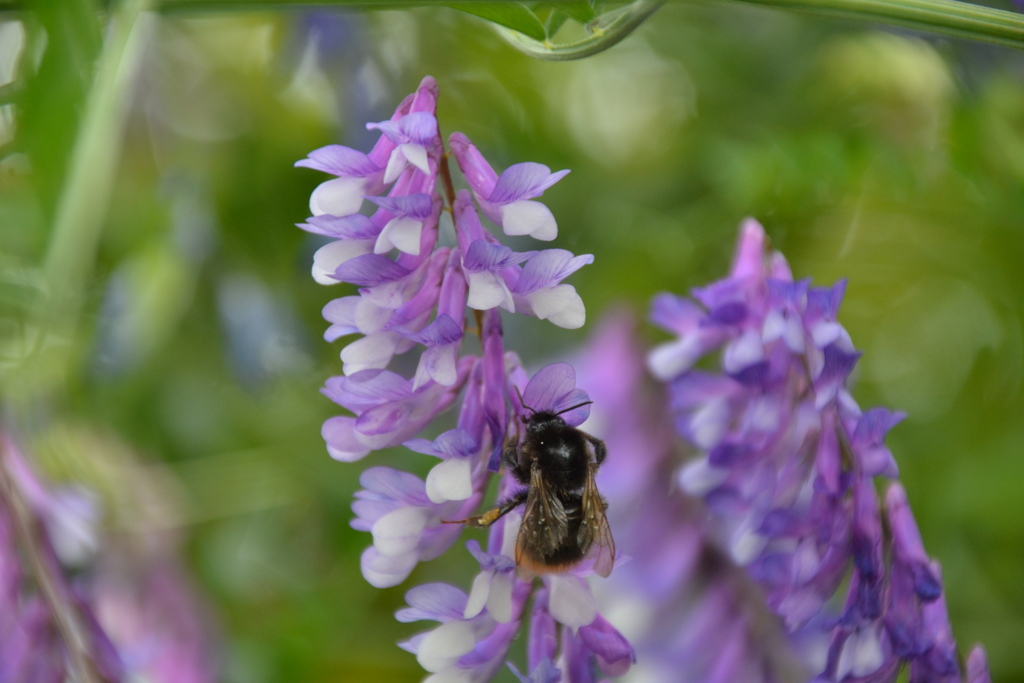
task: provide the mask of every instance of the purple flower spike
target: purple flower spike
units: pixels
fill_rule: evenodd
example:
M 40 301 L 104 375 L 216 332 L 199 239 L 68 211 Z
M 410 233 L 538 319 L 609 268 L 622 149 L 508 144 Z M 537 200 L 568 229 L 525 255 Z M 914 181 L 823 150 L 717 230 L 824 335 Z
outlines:
M 508 511 L 507 502 L 520 499 L 522 483 L 502 468 L 502 455 L 525 415 L 518 391 L 523 388 L 529 407 L 561 414 L 569 425 L 580 425 L 589 414 L 587 393 L 575 387 L 575 372 L 567 363 L 547 367 L 530 380 L 515 352 L 506 350 L 501 310 L 544 318 L 564 328 L 578 328 L 585 322 L 585 307 L 574 287 L 561 281 L 594 259 L 559 249 L 517 252 L 506 246 L 480 221 L 479 210 L 510 234 L 553 240 L 558 230 L 552 213 L 535 199 L 566 174 L 538 163 L 514 164 L 499 175 L 462 133 L 454 133 L 450 145 L 471 189 L 443 196 L 436 189 L 448 189 L 449 162 L 438 135 L 437 84 L 426 76 L 417 91 L 404 99 L 389 121 L 366 124 L 382 134 L 368 155 L 336 145 L 317 150 L 299 164 L 336 175 L 312 193 L 312 217 L 298 227 L 333 239 L 314 255 L 313 277 L 322 284 L 348 283 L 359 287 L 358 293 L 333 300 L 323 308 L 328 342 L 356 334 L 341 351 L 344 375 L 328 379 L 322 393 L 351 413 L 330 417 L 321 430 L 331 458 L 348 463 L 401 443 L 413 451 L 439 458 L 425 479 L 380 466 L 366 470 L 355 498 L 353 528 L 372 534 L 373 543 L 361 556 L 362 575 L 374 587 L 402 584 L 420 562 L 441 556 L 456 540 L 497 476 L 501 515 L 490 527 L 486 552 L 474 540 L 466 545 L 480 567 L 469 595 L 447 584 L 431 584 L 407 592 L 408 607 L 395 615 L 400 621 L 434 620 L 440 625 L 400 643 L 438 683 L 486 683 L 501 670 L 510 646 L 521 630 L 524 609 L 535 592 L 528 681 L 554 683 L 562 676 L 552 663 L 577 648 L 584 666 L 618 672 L 633 659 L 627 642 L 599 614 L 584 575 L 611 573 L 611 551 L 576 564 L 571 573 L 547 576 L 539 587 L 519 576 L 515 560 L 521 504 Z M 457 425 L 432 441 L 416 437 L 455 400 L 460 400 Z M 418 351 L 411 379 L 388 370 L 395 356 Z M 451 214 L 457 246 L 438 246 L 442 210 Z M 556 620 L 573 631 L 594 626 L 558 652 Z M 467 354 L 462 338 L 469 332 L 479 340 L 479 355 Z M 360 213 L 363 198 L 378 208 L 370 218 Z M 466 330 L 469 311 L 476 325 Z
M 572 366 L 566 363 L 558 363 L 544 367 L 533 376 L 523 392 L 522 399 L 524 407 L 539 412 L 562 413 L 561 417 L 572 427 L 583 423 L 590 415 L 590 405 L 580 405 L 589 402 L 589 397 L 585 391 L 576 388 L 576 373 Z
M 730 277 L 692 291 L 697 302 L 661 294 L 653 303 L 651 320 L 679 337 L 651 352 L 648 365 L 658 378 L 669 381 L 670 403 L 679 432 L 698 450 L 699 456 L 677 473 L 683 489 L 704 499 L 720 543 L 765 591 L 770 608 L 782 618 L 794 641 L 827 641 L 827 660 L 808 659 L 815 683 L 893 681 L 903 666 L 909 667 L 911 681 L 953 681 L 961 678 L 937 565 L 928 559 L 902 487 L 892 483 L 885 496 L 885 526 L 875 491 L 875 476 L 898 477 L 898 468 L 884 438 L 906 415 L 881 408 L 862 411 L 849 393 L 850 376 L 860 356 L 836 316 L 846 288 L 845 280 L 828 289 L 810 287 L 809 281 L 795 281 L 785 257 L 770 251 L 763 227 L 750 220 L 744 222 Z M 716 374 L 691 369 L 711 352 L 720 352 L 722 373 Z M 844 597 L 841 613 L 835 613 L 836 597 Z

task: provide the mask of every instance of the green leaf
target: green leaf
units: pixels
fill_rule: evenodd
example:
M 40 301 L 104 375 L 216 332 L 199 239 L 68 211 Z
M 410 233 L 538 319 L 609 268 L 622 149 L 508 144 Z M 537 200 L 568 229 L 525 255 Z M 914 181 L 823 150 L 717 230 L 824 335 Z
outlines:
M 580 23 L 585 24 L 593 20 L 598 16 L 591 4 L 585 0 L 550 0 L 545 3 Z
M 546 33 L 549 39 L 554 36 L 569 17 L 567 14 L 557 10 L 552 10 L 545 24 Z
M 665 0 L 636 0 L 626 6 L 600 15 L 587 25 L 590 34 L 587 38 L 573 43 L 552 45 L 549 41 L 538 41 L 519 33 L 513 32 L 501 27 L 497 29 L 510 44 L 530 56 L 549 61 L 566 61 L 584 58 L 601 52 L 615 45 L 629 35 L 663 4 Z
M 445 2 L 448 6 L 479 17 L 522 34 L 538 41 L 544 41 L 548 35 L 538 16 L 524 4 L 519 2 Z

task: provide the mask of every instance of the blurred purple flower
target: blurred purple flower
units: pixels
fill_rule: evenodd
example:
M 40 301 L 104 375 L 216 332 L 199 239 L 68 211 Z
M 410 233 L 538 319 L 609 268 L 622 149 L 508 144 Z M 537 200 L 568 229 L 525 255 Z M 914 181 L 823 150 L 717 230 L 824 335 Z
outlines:
M 210 632 L 200 604 L 165 547 L 154 535 L 147 538 L 145 550 L 122 553 L 115 542 L 100 537 L 95 500 L 80 489 L 51 488 L 33 470 L 13 439 L 0 433 L 0 681 L 11 683 L 70 680 L 89 668 L 104 681 L 146 680 L 155 683 L 213 683 L 217 675 L 211 655 Z M 84 566 L 89 570 L 72 581 L 68 569 Z
M 351 526 L 372 533 L 374 543 L 364 551 L 361 564 L 364 577 L 377 588 L 403 583 L 418 563 L 442 555 L 459 537 L 462 526 L 443 522 L 467 518 L 480 505 L 490 479 L 498 470 L 511 425 L 521 423 L 525 413 L 518 394 L 535 410 L 562 410 L 588 400 L 567 364 L 548 366 L 529 379 L 515 353 L 505 351 L 500 309 L 535 316 L 567 329 L 584 325 L 586 308 L 574 287 L 562 281 L 594 258 L 560 249 L 516 252 L 505 246 L 481 222 L 477 207 L 508 234 L 552 240 L 558 231 L 551 211 L 534 199 L 563 176 L 535 163 L 515 164 L 499 176 L 461 132 L 451 135 L 451 147 L 471 190 L 454 194 L 435 115 L 437 85 L 428 76 L 388 121 L 367 125 L 383 135 L 369 155 L 335 145 L 318 150 L 297 164 L 337 175 L 316 188 L 309 204 L 314 215 L 300 228 L 334 239 L 314 255 L 313 276 L 321 284 L 349 283 L 359 287 L 358 295 L 339 298 L 324 307 L 329 342 L 352 333 L 362 335 L 341 351 L 344 375 L 330 378 L 322 392 L 352 414 L 328 418 L 322 432 L 332 458 L 354 462 L 374 450 L 401 445 L 441 460 L 424 479 L 393 469 L 373 466 L 362 474 Z M 530 655 L 530 679 L 549 683 L 562 677 L 553 662 L 579 670 L 598 667 L 610 675 L 621 675 L 634 661 L 631 645 L 598 613 L 588 583 L 582 578 L 594 568 L 583 564 L 572 573 L 546 575 L 539 589 L 518 574 L 514 559 L 519 513 L 513 511 L 491 527 L 487 549 L 472 541 L 467 547 L 480 568 L 469 595 L 447 583 L 418 586 L 407 593 L 408 608 L 396 614 L 401 621 L 434 620 L 440 625 L 403 643 L 435 680 L 487 681 L 502 667 L 531 596 L 547 606 L 530 626 L 550 633 L 545 663 Z M 455 400 L 460 400 L 457 426 L 431 441 L 417 436 Z M 393 358 L 418 346 L 424 347 L 411 380 L 387 370 Z M 461 354 L 467 310 L 473 311 L 482 352 L 479 356 Z M 456 247 L 437 247 L 441 211 L 451 212 Z M 587 405 L 562 415 L 568 424 L 579 425 L 590 413 Z M 504 474 L 498 492 L 506 500 L 522 487 Z M 559 656 L 554 634 L 557 621 L 568 635 Z M 364 197 L 378 207 L 372 217 L 359 213 Z M 600 574 L 612 570 L 594 561 Z M 442 180 L 446 197 L 436 190 Z
M 651 372 L 669 383 L 670 403 L 678 429 L 702 454 L 678 473 L 682 488 L 703 498 L 716 523 L 716 533 L 734 562 L 745 567 L 766 593 L 769 605 L 797 641 L 822 643 L 806 659 L 819 681 L 892 681 L 906 665 L 913 681 L 960 680 L 960 671 L 944 601 L 939 566 L 926 555 L 904 491 L 898 483 L 890 484 L 881 507 L 875 493 L 874 476 L 896 477 L 899 469 L 884 442 L 886 433 L 906 416 L 880 408 L 863 412 L 847 390 L 849 376 L 861 356 L 836 318 L 846 282 L 824 289 L 811 287 L 809 281 L 794 282 L 785 257 L 769 249 L 763 228 L 754 220 L 744 222 L 730 277 L 692 291 L 696 302 L 665 294 L 655 298 L 651 320 L 680 338 L 654 349 L 648 358 Z M 721 350 L 721 374 L 693 369 L 704 355 Z M 848 579 L 844 607 L 835 614 L 832 599 Z

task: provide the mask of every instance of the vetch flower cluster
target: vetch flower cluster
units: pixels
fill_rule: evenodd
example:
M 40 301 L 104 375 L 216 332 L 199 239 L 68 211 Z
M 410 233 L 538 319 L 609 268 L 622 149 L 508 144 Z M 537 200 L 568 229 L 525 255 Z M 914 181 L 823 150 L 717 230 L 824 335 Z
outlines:
M 769 249 L 763 228 L 752 219 L 744 223 L 730 277 L 693 291 L 694 300 L 663 294 L 654 300 L 651 320 L 679 338 L 654 349 L 649 358 L 650 371 L 669 384 L 671 406 L 678 429 L 702 454 L 679 472 L 679 482 L 685 490 L 702 497 L 718 523 L 718 534 L 729 553 L 766 591 L 769 605 L 802 643 L 820 644 L 805 651 L 816 681 L 893 681 L 906 666 L 912 681 L 960 681 L 962 675 L 945 605 L 939 566 L 926 555 L 902 485 L 890 482 L 879 505 L 874 477 L 896 478 L 898 471 L 884 435 L 905 416 L 880 407 L 863 412 L 847 390 L 848 378 L 860 355 L 837 317 L 846 281 L 829 288 L 811 288 L 809 280 L 794 281 L 784 256 Z M 698 359 L 721 350 L 721 373 L 694 369 Z M 984 653 L 979 649 L 970 657 L 969 680 L 984 680 Z M 835 615 L 828 605 L 841 586 L 846 586 L 842 609 Z
M 505 351 L 500 310 L 535 316 L 565 328 L 578 328 L 585 322 L 585 307 L 574 287 L 562 281 L 594 258 L 557 249 L 517 252 L 503 244 L 481 222 L 478 209 L 507 234 L 553 240 L 558 228 L 551 211 L 536 198 L 567 174 L 536 163 L 519 163 L 497 174 L 476 147 L 462 133 L 453 133 L 446 154 L 435 116 L 437 85 L 427 76 L 388 121 L 367 125 L 383 134 L 368 155 L 337 144 L 316 150 L 298 164 L 335 175 L 315 188 L 309 204 L 313 216 L 298 227 L 331 238 L 314 256 L 313 277 L 322 284 L 351 283 L 359 293 L 337 299 L 324 307 L 328 341 L 359 334 L 342 349 L 343 375 L 330 378 L 322 392 L 352 414 L 329 418 L 322 428 L 329 454 L 350 463 L 374 450 L 402 445 L 440 460 L 425 479 L 387 467 L 371 467 L 362 474 L 352 527 L 372 533 L 373 543 L 360 558 L 363 575 L 375 587 L 395 586 L 406 579 L 418 563 L 438 557 L 456 541 L 462 526 L 444 522 L 466 518 L 479 507 L 491 476 L 499 472 L 503 447 L 525 416 L 522 400 L 535 411 L 558 410 L 588 401 L 568 364 L 548 366 L 529 379 L 515 353 Z M 406 594 L 409 607 L 396 615 L 402 621 L 434 620 L 440 625 L 403 643 L 435 681 L 486 681 L 501 667 L 531 600 L 530 649 L 524 680 L 554 682 L 566 671 L 569 680 L 587 681 L 599 669 L 612 676 L 623 672 L 633 661 L 632 647 L 598 613 L 585 576 L 592 570 L 587 562 L 568 573 L 545 575 L 540 585 L 519 577 L 513 556 L 520 514 L 513 511 L 491 526 L 486 550 L 471 540 L 466 548 L 481 569 L 469 593 L 441 583 L 415 587 Z M 432 440 L 416 437 L 436 416 L 458 401 L 457 426 Z M 388 370 L 393 357 L 422 348 L 412 378 Z M 456 192 L 447 164 L 453 154 L 469 188 Z M 462 354 L 462 341 L 469 330 L 480 338 L 481 355 Z M 561 416 L 571 425 L 581 424 L 590 410 L 586 405 Z M 509 498 L 520 486 L 504 475 L 500 495 Z M 446 224 L 455 230 L 444 247 L 439 233 Z M 467 309 L 472 312 L 476 329 L 466 328 Z M 366 200 L 373 206 L 371 215 L 361 213 Z
M 617 533 L 617 547 L 632 559 L 598 586 L 597 603 L 620 624 L 637 652 L 636 678 L 653 683 L 751 683 L 801 680 L 803 669 L 776 616 L 770 612 L 750 578 L 725 555 L 709 537 L 702 506 L 672 484 L 672 472 L 678 465 L 676 439 L 661 387 L 649 381 L 644 369 L 644 353 L 636 337 L 633 317 L 621 312 L 602 321 L 576 365 L 596 404 L 584 428 L 605 440 L 610 455 L 598 475 L 598 485 L 609 502 L 609 519 Z

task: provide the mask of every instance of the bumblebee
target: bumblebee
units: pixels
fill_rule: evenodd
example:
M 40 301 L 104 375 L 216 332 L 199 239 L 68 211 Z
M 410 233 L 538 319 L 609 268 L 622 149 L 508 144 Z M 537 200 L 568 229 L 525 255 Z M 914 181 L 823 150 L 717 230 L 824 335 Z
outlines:
M 503 452 L 503 460 L 509 471 L 524 488 L 502 503 L 481 515 L 457 521 L 473 527 L 487 527 L 521 505 L 525 506 L 516 544 L 515 559 L 520 577 L 527 580 L 538 574 L 566 571 L 589 556 L 593 556 L 595 573 L 604 577 L 609 576 L 614 563 L 615 547 L 605 512 L 607 504 L 597 490 L 595 475 L 608 452 L 603 441 L 567 424 L 559 415 L 591 403 L 587 402 L 559 412 L 537 411 L 524 405 L 532 414 L 519 417 L 525 427 L 525 437 L 521 438 L 517 423 L 516 436 L 507 443 Z

